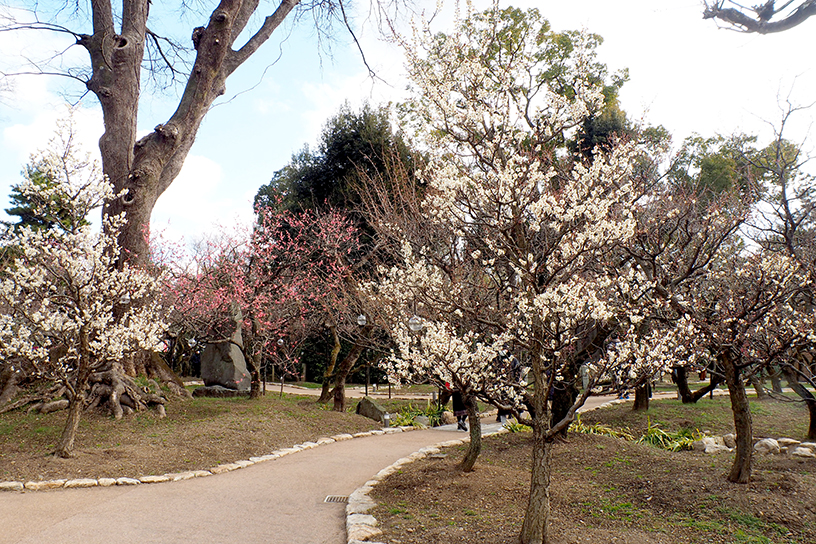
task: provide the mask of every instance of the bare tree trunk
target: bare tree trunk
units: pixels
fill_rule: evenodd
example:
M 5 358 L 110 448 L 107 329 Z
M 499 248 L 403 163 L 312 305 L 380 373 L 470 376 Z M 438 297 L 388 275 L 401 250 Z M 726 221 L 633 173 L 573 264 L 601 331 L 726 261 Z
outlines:
M 782 381 L 783 373 L 781 369 L 777 368 L 770 372 L 769 376 L 771 380 L 772 386 L 772 390 L 776 393 L 783 394 Z
M 788 384 L 804 401 L 808 409 L 809 415 L 809 425 L 807 438 L 810 440 L 816 439 L 816 397 L 807 390 L 799 381 L 798 377 L 795 372 L 788 368 L 784 368 L 783 372 Z
M 261 395 L 261 378 L 259 369 L 260 367 L 260 357 L 258 353 L 254 353 L 246 357 L 247 365 L 251 380 L 249 399 L 258 399 Z
M 1 407 L 8 403 L 17 394 L 18 390 L 17 384 L 20 376 L 18 372 L 14 370 L 11 364 L 4 364 L 0 369 L 0 407 Z
M 200 124 L 216 98 L 224 94 L 226 79 L 265 42 L 299 2 L 295 0 L 282 0 L 272 14 L 264 18 L 260 27 L 246 39 L 243 32 L 259 2 L 220 1 L 205 26 L 193 29 L 192 40 L 196 55 L 177 108 L 168 120 L 137 141 L 138 110 L 141 93 L 141 74 L 146 42 L 150 35 L 147 23 L 150 0 L 131 0 L 123 3 L 121 9 L 115 12 L 110 2 L 90 2 L 93 34 L 79 34 L 77 42 L 88 52 L 91 76 L 86 86 L 99 100 L 103 112 L 104 132 L 99 141 L 103 170 L 119 197 L 103 206 L 103 216 L 115 216 L 125 211 L 127 222 L 117 233 L 120 252 L 117 265 L 148 266 L 150 261 L 148 239 L 151 214 L 157 200 L 176 178 L 195 140 Z M 142 352 L 125 361 L 125 374 L 132 376 L 149 372 L 151 361 L 148 353 Z M 232 49 L 240 34 L 244 45 Z
M 463 393 L 463 399 L 467 409 L 470 439 L 469 447 L 460 465 L 463 472 L 471 472 L 482 449 L 481 430 L 481 423 L 478 412 L 477 400 L 475 396 L 469 393 Z
M 677 386 L 682 403 L 686 404 L 695 402 L 692 399 L 692 393 L 689 387 L 688 382 L 687 370 L 684 366 L 673 367 L 672 374 L 672 380 Z
M 547 544 L 550 513 L 550 500 L 549 489 L 551 476 L 552 438 L 549 434 L 551 415 L 548 408 L 549 394 L 549 384 L 545 364 L 540 352 L 536 348 L 531 352 L 533 385 L 532 405 L 533 449 L 529 499 L 520 536 L 520 544 Z
M 757 395 L 757 400 L 764 401 L 770 398 L 765 389 L 763 381 L 758 375 L 755 375 L 750 378 L 750 382 L 754 388 Z
M 550 497 L 549 490 L 551 475 L 552 441 L 545 437 L 546 430 L 540 422 L 534 424 L 533 433 L 534 437 L 530 495 L 527 509 L 525 515 L 520 538 L 521 544 L 545 544 L 549 543 L 548 531 L 550 512 Z
M 560 421 L 566 418 L 569 410 L 579 395 L 579 389 L 577 385 L 577 378 L 578 370 L 574 361 L 565 365 L 563 372 L 563 378 L 555 385 L 552 395 L 551 409 L 552 415 L 552 421 Z M 566 438 L 568 430 L 568 426 L 558 433 L 564 438 Z
M 672 374 L 672 380 L 678 387 L 678 391 L 680 395 L 682 403 L 686 404 L 691 403 L 695 403 L 712 391 L 723 382 L 723 378 L 718 371 L 709 371 L 710 380 L 708 385 L 694 392 L 692 392 L 688 384 L 687 369 L 684 367 L 674 367 Z
M 752 421 L 749 404 L 740 372 L 729 355 L 723 355 L 722 361 L 730 397 L 736 434 L 736 452 L 731 471 L 728 476 L 728 481 L 735 483 L 746 483 L 750 482 L 753 444 L 752 427 Z
M 335 326 L 331 326 L 330 329 L 334 343 L 330 355 L 329 364 L 324 373 L 321 394 L 317 401 L 319 403 L 326 403 L 333 397 L 330 384 L 336 367 L 337 361 L 341 348 L 341 343 Z
M 86 390 L 88 386 L 91 373 L 91 362 L 89 358 L 90 349 L 88 333 L 83 326 L 79 334 L 80 347 L 79 345 L 80 354 L 73 394 L 69 394 L 69 404 L 68 414 L 65 425 L 55 452 L 58 457 L 67 458 L 72 456 L 75 440 L 86 398 Z
M 344 412 L 346 407 L 345 386 L 346 380 L 352 369 L 365 349 L 365 347 L 359 344 L 354 346 L 339 365 L 335 374 L 334 401 L 334 405 L 333 410 L 339 412 Z
M 74 444 L 81 416 L 84 406 L 85 396 L 84 392 L 78 393 L 74 397 L 70 403 L 68 414 L 65 425 L 55 452 L 56 455 L 63 458 L 70 458 L 73 454 Z
M 633 411 L 648 411 L 649 407 L 650 393 L 650 384 L 646 382 L 635 387 L 635 396 L 634 400 Z

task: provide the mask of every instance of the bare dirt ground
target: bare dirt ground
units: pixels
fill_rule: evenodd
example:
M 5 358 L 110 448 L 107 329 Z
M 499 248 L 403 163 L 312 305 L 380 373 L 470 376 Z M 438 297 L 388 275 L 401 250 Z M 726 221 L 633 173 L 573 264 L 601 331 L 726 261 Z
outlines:
M 732 461 L 732 454 L 708 455 L 687 451 L 676 453 L 604 436 L 569 433 L 568 439 L 555 446 L 551 496 L 552 506 L 551 533 L 553 543 L 562 544 L 583 542 L 637 544 L 664 543 L 792 543 L 811 544 L 816 541 L 816 460 L 798 461 L 782 456 L 755 458 L 753 481 L 747 485 L 730 484 L 725 478 Z M 371 496 L 380 504 L 375 514 L 386 535 L 377 539 L 390 544 L 509 544 L 517 542 L 528 497 L 531 433 L 514 433 L 486 439 L 482 454 L 473 473 L 464 474 L 456 467 L 466 447 L 450 449 L 444 459 L 428 459 L 409 465 L 377 486 Z M 596 421 L 626 419 L 631 411 L 627 405 L 591 413 Z M 711 413 L 716 409 L 711 404 L 698 406 L 698 411 Z

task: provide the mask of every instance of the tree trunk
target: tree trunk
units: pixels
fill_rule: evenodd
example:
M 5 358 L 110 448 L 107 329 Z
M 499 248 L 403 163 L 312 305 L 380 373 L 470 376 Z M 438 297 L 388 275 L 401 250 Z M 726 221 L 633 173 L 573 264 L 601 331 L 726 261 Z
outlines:
M 550 512 L 550 499 L 549 488 L 551 476 L 552 441 L 545 437 L 546 429 L 538 421 L 533 428 L 533 458 L 532 463 L 530 495 L 520 537 L 521 544 L 545 544 L 549 542 L 548 531 Z
M 73 394 L 69 396 L 69 404 L 68 414 L 65 425 L 55 452 L 57 456 L 64 458 L 72 457 L 75 440 L 86 398 L 86 390 L 88 386 L 91 373 L 90 349 L 88 333 L 83 326 L 79 334 L 79 361 Z
M 769 376 L 771 380 L 772 386 L 772 390 L 776 393 L 783 394 L 782 381 L 782 375 L 783 373 L 781 369 L 777 368 L 771 371 Z
M 574 361 L 565 365 L 563 372 L 563 379 L 556 383 L 552 395 L 552 404 L 551 408 L 552 416 L 552 421 L 557 422 L 566 418 L 569 410 L 573 405 L 579 394 L 579 389 L 577 385 L 577 377 L 578 371 Z M 559 433 L 561 437 L 566 438 L 568 429 L 568 425 Z
M 339 365 L 335 373 L 334 402 L 333 411 L 344 412 L 346 407 L 345 388 L 346 379 L 365 349 L 365 347 L 361 341 L 359 344 L 354 344 L 349 352 Z M 363 339 L 369 338 L 373 330 L 373 326 L 369 325 L 362 328 L 361 335 Z
M 549 373 L 554 371 L 553 367 L 547 368 L 541 353 L 536 349 L 531 351 L 533 387 L 531 406 L 533 437 L 533 449 L 529 498 L 520 535 L 520 544 L 547 544 L 550 509 L 549 489 L 551 473 L 552 447 L 552 437 L 548 435 L 551 424 L 549 408 Z M 541 334 L 540 330 L 534 329 L 536 333 Z
M 788 384 L 803 400 L 808 408 L 809 416 L 809 425 L 807 438 L 810 440 L 816 440 L 816 397 L 805 387 L 799 382 L 798 377 L 795 372 L 786 367 L 783 372 Z
M 460 466 L 463 472 L 471 472 L 482 449 L 481 430 L 481 422 L 479 417 L 476 397 L 468 393 L 463 393 L 463 399 L 467 408 L 470 439 L 469 447 L 462 461 Z
M 727 354 L 722 357 L 722 361 L 730 398 L 736 434 L 736 453 L 733 465 L 727 479 L 734 483 L 746 483 L 750 482 L 753 444 L 752 421 L 749 404 L 740 370 L 736 366 L 733 360 Z
M 693 403 L 691 391 L 688 384 L 687 369 L 682 366 L 674 367 L 672 371 L 672 381 L 677 385 L 682 404 Z
M 260 357 L 258 353 L 254 353 L 246 358 L 249 373 L 250 373 L 251 382 L 249 399 L 258 399 L 261 395 L 261 387 L 260 364 Z
M 232 48 L 259 3 L 221 0 L 206 25 L 195 29 L 192 38 L 196 56 L 177 108 L 168 120 L 137 141 L 138 110 L 141 93 L 141 72 L 148 33 L 147 23 L 150 0 L 135 0 L 124 3 L 115 13 L 110 2 L 91 2 L 93 33 L 77 35 L 77 42 L 88 52 L 91 76 L 86 85 L 100 102 L 103 116 L 104 132 L 99 141 L 103 172 L 110 181 L 118 197 L 103 206 L 103 218 L 125 213 L 127 221 L 117 234 L 119 253 L 116 266 L 148 266 L 150 261 L 148 241 L 150 218 L 157 200 L 178 175 L 196 137 L 200 124 L 216 98 L 224 94 L 226 79 L 266 41 L 297 4 L 298 0 L 282 0 L 273 14 L 263 19 L 261 26 L 238 48 Z M 151 359 L 145 351 L 124 362 L 126 375 L 133 376 L 150 372 Z
M 19 372 L 14 370 L 11 364 L 5 364 L 0 369 L 0 407 L 2 407 L 9 402 L 17 394 L 18 390 L 17 384 L 20 376 Z
M 80 393 L 78 392 L 74 397 L 70 403 L 68 414 L 65 425 L 55 452 L 56 455 L 62 458 L 68 458 L 72 456 L 76 436 L 80 420 L 84 405 L 85 397 L 84 392 Z
M 770 398 L 765 390 L 763 380 L 757 375 L 755 375 L 750 378 L 750 382 L 754 388 L 756 392 L 757 396 L 757 400 L 764 401 Z
M 648 411 L 649 407 L 650 388 L 650 384 L 647 382 L 635 387 L 635 396 L 634 400 L 633 411 Z
M 688 384 L 687 371 L 686 367 L 675 367 L 672 372 L 672 381 L 677 385 L 681 400 L 683 404 L 695 403 L 712 391 L 724 381 L 719 371 L 715 372 L 716 368 L 709 371 L 710 380 L 708 385 L 694 392 L 691 391 Z
M 339 365 L 335 374 L 334 401 L 334 405 L 333 410 L 339 412 L 344 412 L 346 407 L 345 386 L 346 380 L 353 367 L 365 349 L 365 345 L 355 344 L 350 351 Z
M 326 403 L 333 397 L 330 385 L 332 380 L 337 361 L 341 348 L 340 340 L 335 327 L 333 325 L 330 329 L 334 342 L 330 356 L 329 364 L 324 373 L 321 394 L 317 401 L 319 403 Z

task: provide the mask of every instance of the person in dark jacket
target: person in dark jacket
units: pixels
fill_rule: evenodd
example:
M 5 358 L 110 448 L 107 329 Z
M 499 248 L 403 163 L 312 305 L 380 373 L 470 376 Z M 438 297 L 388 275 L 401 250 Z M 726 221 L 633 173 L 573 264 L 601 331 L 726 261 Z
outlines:
M 466 422 L 467 418 L 467 411 L 461 391 L 457 389 L 452 392 L 452 398 L 453 412 L 457 419 L 458 424 L 457 428 L 458 430 L 467 431 L 468 429 Z

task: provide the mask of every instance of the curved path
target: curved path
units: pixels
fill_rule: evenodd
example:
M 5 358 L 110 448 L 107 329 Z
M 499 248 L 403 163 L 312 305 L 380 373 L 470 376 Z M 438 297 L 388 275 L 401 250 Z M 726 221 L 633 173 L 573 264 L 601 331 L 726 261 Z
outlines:
M 327 495 L 348 495 L 381 469 L 427 445 L 464 436 L 462 432 L 432 429 L 359 438 L 329 444 L 220 475 L 169 483 L 0 494 L 0 543 L 59 544 L 63 543 L 108 544 L 112 542 L 169 543 L 192 543 L 345 544 L 345 503 L 323 503 Z
M 425 446 L 465 436 L 451 425 L 432 429 L 365 437 L 332 443 L 223 474 L 169 483 L 0 494 L 0 544 L 57 544 L 79 542 L 86 544 L 108 544 L 112 542 L 171 543 L 218 543 L 231 542 L 275 544 L 345 544 L 345 503 L 324 503 L 328 495 L 347 496 L 383 468 Z M 612 397 L 590 397 L 583 411 L 610 401 Z M 483 432 L 496 431 L 498 424 L 483 422 Z

